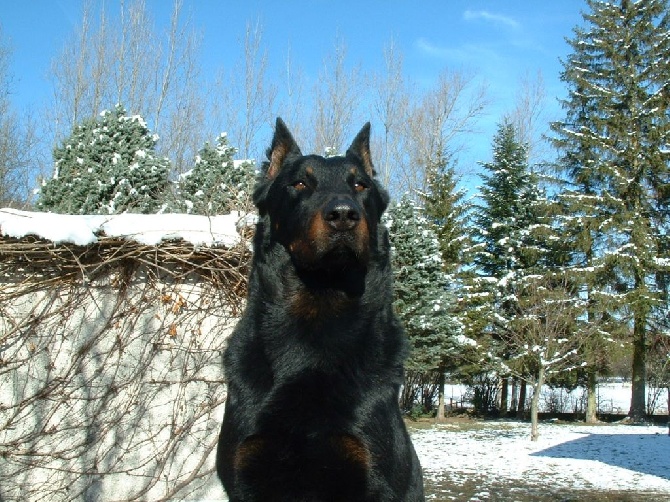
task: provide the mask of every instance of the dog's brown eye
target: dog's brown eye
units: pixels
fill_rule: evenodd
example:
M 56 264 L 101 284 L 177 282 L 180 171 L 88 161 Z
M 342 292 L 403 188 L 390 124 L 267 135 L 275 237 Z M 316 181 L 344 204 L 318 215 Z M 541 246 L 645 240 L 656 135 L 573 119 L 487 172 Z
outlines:
M 293 186 L 296 190 L 301 191 L 308 187 L 307 186 L 303 181 L 295 181 L 292 186 Z
M 355 183 L 354 184 L 354 188 L 356 192 L 361 192 L 367 189 L 368 187 L 367 185 L 361 182 L 357 182 Z

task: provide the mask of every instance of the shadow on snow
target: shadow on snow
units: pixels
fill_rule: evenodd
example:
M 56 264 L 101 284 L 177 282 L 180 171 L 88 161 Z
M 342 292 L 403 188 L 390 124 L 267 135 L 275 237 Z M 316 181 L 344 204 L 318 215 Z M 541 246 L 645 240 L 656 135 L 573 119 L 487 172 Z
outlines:
M 670 452 L 670 439 L 667 435 L 633 434 L 586 434 L 584 437 L 554 446 L 532 454 L 532 456 L 560 458 L 571 458 L 597 461 L 611 465 L 646 474 L 657 476 L 670 481 L 670 464 L 667 457 Z

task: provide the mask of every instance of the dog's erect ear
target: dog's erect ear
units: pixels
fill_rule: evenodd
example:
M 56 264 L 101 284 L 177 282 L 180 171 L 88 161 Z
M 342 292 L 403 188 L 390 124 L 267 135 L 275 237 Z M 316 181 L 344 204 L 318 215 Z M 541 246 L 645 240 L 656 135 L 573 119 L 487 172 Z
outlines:
M 274 179 L 277 175 L 286 157 L 290 154 L 297 155 L 301 155 L 301 151 L 283 120 L 278 117 L 276 121 L 276 126 L 271 146 L 267 151 L 267 155 L 269 162 L 266 173 L 267 179 Z
M 371 127 L 368 121 L 359 132 L 353 141 L 346 153 L 347 156 L 354 156 L 362 163 L 367 174 L 372 177 L 376 174 L 373 165 L 370 152 L 370 129 Z

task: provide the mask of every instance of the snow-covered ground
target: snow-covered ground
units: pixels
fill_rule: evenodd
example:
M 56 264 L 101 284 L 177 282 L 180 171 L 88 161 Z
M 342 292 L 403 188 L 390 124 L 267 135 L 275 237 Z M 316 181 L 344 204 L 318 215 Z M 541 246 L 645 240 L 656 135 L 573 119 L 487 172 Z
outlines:
M 427 484 L 438 487 L 441 482 L 450 486 L 477 482 L 479 489 L 476 494 L 465 499 L 453 498 L 453 490 L 431 494 L 428 500 L 509 500 L 496 494 L 496 487 L 504 484 L 543 489 L 550 487 L 553 492 L 572 491 L 654 493 L 659 495 L 657 500 L 670 500 L 670 440 L 666 427 L 652 426 L 564 424 L 546 423 L 540 424 L 540 439 L 536 442 L 529 441 L 530 425 L 526 423 L 490 421 L 486 422 L 459 422 L 413 429 L 412 437 L 423 467 Z
M 530 442 L 530 424 L 521 422 L 457 420 L 446 424 L 411 424 L 409 429 L 423 468 L 428 501 L 463 501 L 598 500 L 621 500 L 638 501 L 643 494 L 644 500 L 670 501 L 670 439 L 664 426 L 600 425 L 541 423 L 539 441 Z M 226 501 L 216 480 L 212 480 L 212 488 L 206 501 Z M 616 499 L 608 499 L 606 494 L 615 492 L 620 496 Z M 554 494 L 562 494 L 562 498 L 554 498 Z

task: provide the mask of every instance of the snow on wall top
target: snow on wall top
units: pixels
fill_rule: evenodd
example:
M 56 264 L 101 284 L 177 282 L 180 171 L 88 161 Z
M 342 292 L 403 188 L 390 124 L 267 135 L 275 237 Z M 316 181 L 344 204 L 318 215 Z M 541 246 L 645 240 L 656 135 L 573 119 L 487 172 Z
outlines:
M 70 243 L 83 246 L 95 243 L 102 237 L 114 237 L 130 240 L 147 245 L 155 245 L 164 240 L 182 239 L 196 246 L 215 246 L 232 247 L 240 242 L 240 235 L 237 230 L 239 224 L 247 225 L 248 216 L 235 211 L 226 215 L 208 216 L 181 214 L 157 214 L 73 215 L 23 211 L 3 207 L 0 211 L 0 236 L 19 238 L 31 235 L 57 243 Z

